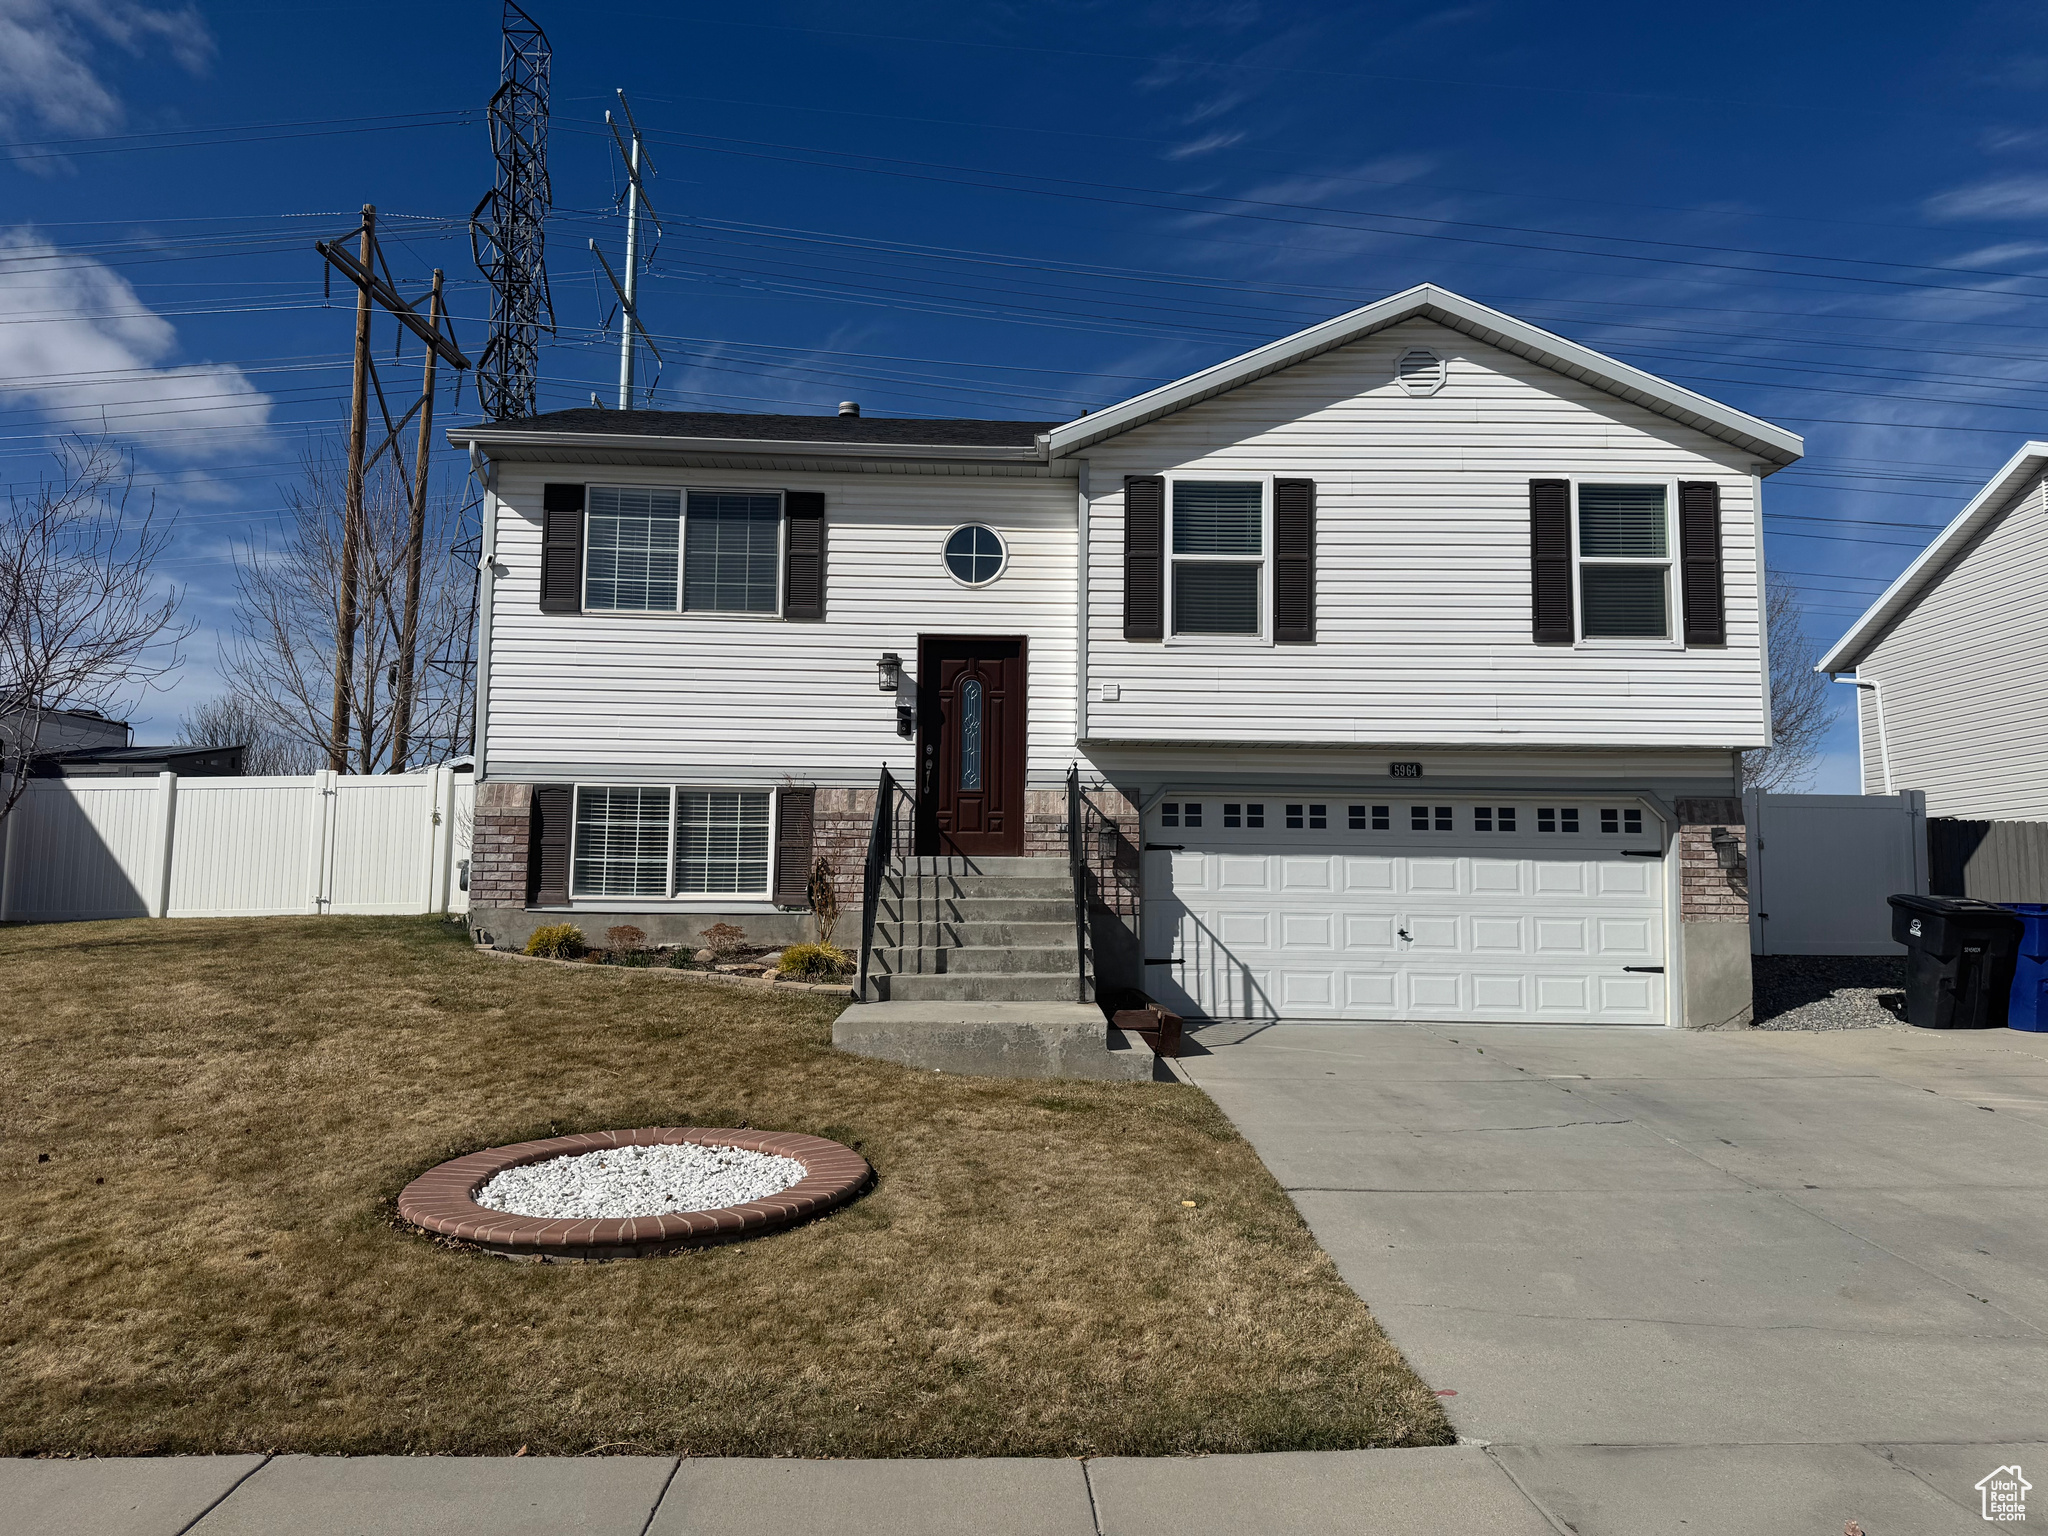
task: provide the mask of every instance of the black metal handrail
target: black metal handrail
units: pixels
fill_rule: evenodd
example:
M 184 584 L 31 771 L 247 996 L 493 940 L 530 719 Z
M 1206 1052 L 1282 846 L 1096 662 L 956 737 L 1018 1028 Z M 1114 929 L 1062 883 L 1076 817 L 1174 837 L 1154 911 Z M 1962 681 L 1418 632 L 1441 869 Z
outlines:
M 1086 813 L 1088 809 L 1081 791 L 1078 763 L 1070 764 L 1067 780 L 1067 823 L 1069 859 L 1073 882 L 1077 949 L 1077 1002 L 1090 1001 L 1088 979 L 1089 953 L 1089 910 L 1092 893 L 1092 877 L 1087 858 Z
M 853 1000 L 866 1001 L 874 928 L 879 907 L 882 880 L 893 839 L 894 780 L 886 765 L 881 768 L 864 867 L 862 921 L 858 974 Z

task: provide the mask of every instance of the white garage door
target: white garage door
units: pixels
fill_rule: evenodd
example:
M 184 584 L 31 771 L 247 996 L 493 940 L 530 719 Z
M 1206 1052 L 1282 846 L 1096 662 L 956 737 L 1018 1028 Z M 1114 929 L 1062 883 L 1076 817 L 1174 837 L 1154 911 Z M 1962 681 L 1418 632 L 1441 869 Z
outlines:
M 1169 1006 L 1199 1017 L 1478 1021 L 1661 1023 L 1665 1022 L 1662 823 L 1640 802 L 1614 798 L 1486 800 L 1445 796 L 1360 801 L 1247 794 L 1162 801 L 1147 818 L 1144 901 L 1146 990 Z

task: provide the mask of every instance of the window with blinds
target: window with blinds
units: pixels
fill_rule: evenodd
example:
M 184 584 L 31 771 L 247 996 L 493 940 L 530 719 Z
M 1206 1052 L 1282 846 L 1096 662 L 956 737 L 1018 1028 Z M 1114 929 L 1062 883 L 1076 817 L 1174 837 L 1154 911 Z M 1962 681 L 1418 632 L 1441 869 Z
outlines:
M 721 894 L 765 896 L 769 888 L 770 852 L 770 791 L 676 791 L 675 890 L 678 895 Z
M 779 494 L 694 492 L 689 493 L 684 546 L 683 606 L 686 610 L 774 614 L 780 609 L 781 532 L 782 508 Z
M 588 897 L 666 897 L 667 892 L 671 791 L 665 788 L 623 787 L 585 787 L 577 790 L 571 894 Z
M 679 546 L 682 509 L 680 492 L 649 488 L 592 486 L 588 490 L 584 606 L 585 611 L 673 611 L 677 608 Z
M 1580 636 L 1587 639 L 1669 639 L 1671 632 L 1673 562 L 1669 487 L 1663 484 L 1581 483 L 1577 487 L 1576 538 Z
M 1264 483 L 1174 480 L 1170 500 L 1171 601 L 1172 633 L 1176 635 L 1260 637 L 1265 629 L 1266 545 Z

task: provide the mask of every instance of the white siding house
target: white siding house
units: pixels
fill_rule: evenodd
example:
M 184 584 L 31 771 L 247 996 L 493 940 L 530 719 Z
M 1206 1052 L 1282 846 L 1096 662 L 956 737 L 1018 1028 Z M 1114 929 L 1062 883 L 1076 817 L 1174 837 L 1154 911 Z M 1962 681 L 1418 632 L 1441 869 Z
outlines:
M 1820 661 L 1820 669 L 1856 685 L 1862 786 L 1866 795 L 1924 790 L 1929 816 L 1998 820 L 2048 820 L 2048 662 L 2038 638 L 2048 633 L 2048 443 L 2032 442 L 2016 454 Z
M 1802 451 L 1798 437 L 1440 289 L 1424 286 L 1070 423 L 876 421 L 580 411 L 450 432 L 489 473 L 475 921 L 514 937 L 561 912 L 631 912 L 650 930 L 682 939 L 716 915 L 784 939 L 805 931 L 801 875 L 819 855 L 856 882 L 883 769 L 912 789 L 921 855 L 1066 858 L 1066 775 L 1076 768 L 1127 854 L 1139 902 L 1119 964 L 1099 971 L 1192 1015 L 1725 1024 L 1748 1009 L 1747 925 L 1681 850 L 1739 814 L 1736 754 L 1769 743 L 1769 699 L 1760 638 L 1759 485 Z

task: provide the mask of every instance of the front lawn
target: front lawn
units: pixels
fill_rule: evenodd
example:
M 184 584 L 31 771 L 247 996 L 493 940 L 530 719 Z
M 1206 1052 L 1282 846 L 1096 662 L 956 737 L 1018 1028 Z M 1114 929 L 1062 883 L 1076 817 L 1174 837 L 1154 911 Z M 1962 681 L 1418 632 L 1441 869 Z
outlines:
M 307 919 L 97 923 L 0 929 L 0 1454 L 296 1451 L 574 1454 L 593 1451 L 812 1456 L 1153 1454 L 1449 1443 L 1448 1424 L 1245 1143 L 1202 1093 L 1177 1086 L 995 1081 L 919 1072 L 831 1050 L 835 998 L 763 993 L 619 969 L 512 964 L 475 955 L 458 930 L 430 919 Z M 791 1129 L 849 1142 L 879 1171 L 873 1192 L 823 1221 L 741 1244 L 610 1265 L 524 1264 L 444 1247 L 393 1225 L 397 1192 L 421 1170 L 461 1152 L 573 1130 L 690 1123 Z

